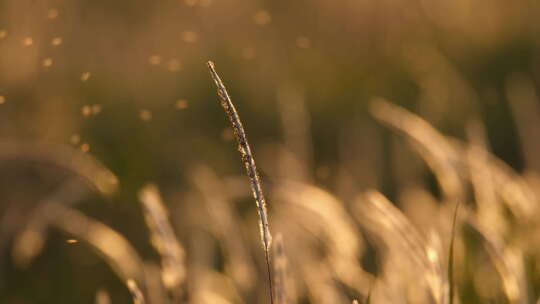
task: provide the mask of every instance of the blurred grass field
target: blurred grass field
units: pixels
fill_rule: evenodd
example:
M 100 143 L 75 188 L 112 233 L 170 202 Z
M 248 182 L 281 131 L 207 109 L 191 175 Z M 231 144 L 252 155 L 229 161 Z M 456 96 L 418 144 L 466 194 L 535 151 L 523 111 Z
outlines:
M 147 303 L 270 303 L 264 254 L 259 239 L 257 212 L 230 127 L 221 107 L 205 62 L 214 61 L 243 120 L 267 195 L 271 229 L 274 236 L 273 262 L 276 303 L 364 303 L 369 293 L 371 303 L 449 303 L 447 267 L 453 214 L 457 204 L 461 205 L 456 227 L 454 261 L 455 303 L 536 303 L 540 296 L 540 227 L 537 222 L 540 199 L 540 2 L 535 0 L 251 1 L 184 0 L 130 1 L 0 0 L 0 198 L 0 303 L 133 303 L 139 295 Z

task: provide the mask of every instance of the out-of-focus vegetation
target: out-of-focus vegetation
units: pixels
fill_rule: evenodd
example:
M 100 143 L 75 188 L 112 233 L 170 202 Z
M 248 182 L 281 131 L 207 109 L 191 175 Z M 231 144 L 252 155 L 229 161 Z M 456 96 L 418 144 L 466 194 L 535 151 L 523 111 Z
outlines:
M 215 61 L 245 124 L 267 194 L 271 228 L 274 235 L 273 262 L 276 303 L 362 303 L 369 294 L 371 303 L 449 303 L 447 267 L 453 212 L 459 203 L 454 252 L 455 301 L 462 303 L 535 303 L 540 296 L 539 181 L 540 163 L 540 2 L 533 0 L 439 0 L 244 1 L 193 0 L 133 1 L 0 0 L 0 263 L 0 303 L 52 303 L 269 303 L 265 261 L 258 234 L 257 214 L 229 124 L 221 111 L 205 62 Z

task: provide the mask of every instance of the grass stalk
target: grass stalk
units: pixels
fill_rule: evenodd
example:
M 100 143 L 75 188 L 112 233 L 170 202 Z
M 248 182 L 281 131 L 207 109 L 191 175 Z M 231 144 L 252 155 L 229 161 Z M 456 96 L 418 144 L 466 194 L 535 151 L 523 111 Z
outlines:
M 266 208 L 266 203 L 254 158 L 238 113 L 222 81 L 216 71 L 212 61 L 207 62 L 210 73 L 217 88 L 217 94 L 221 104 L 231 124 L 237 141 L 240 154 L 248 176 L 250 180 L 250 184 L 254 198 L 256 202 L 259 218 L 260 233 L 265 253 L 265 257 L 267 269 L 270 293 L 270 302 L 274 304 L 273 293 L 270 251 L 271 243 L 271 236 L 268 222 L 268 218 Z

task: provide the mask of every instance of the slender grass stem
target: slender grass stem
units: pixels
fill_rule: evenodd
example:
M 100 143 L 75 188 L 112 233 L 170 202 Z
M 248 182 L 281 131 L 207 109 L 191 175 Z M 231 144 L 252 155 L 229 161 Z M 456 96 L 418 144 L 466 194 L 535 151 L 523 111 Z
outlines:
M 270 294 L 270 300 L 272 304 L 274 303 L 273 296 L 273 288 L 271 268 L 271 261 L 270 250 L 272 238 L 270 232 L 266 207 L 266 203 L 254 158 L 238 113 L 222 81 L 216 71 L 212 61 L 207 62 L 210 73 L 217 88 L 218 97 L 227 117 L 231 124 L 237 141 L 240 154 L 248 176 L 250 180 L 250 184 L 254 198 L 256 202 L 259 218 L 260 233 L 265 253 L 265 258 L 267 266 Z

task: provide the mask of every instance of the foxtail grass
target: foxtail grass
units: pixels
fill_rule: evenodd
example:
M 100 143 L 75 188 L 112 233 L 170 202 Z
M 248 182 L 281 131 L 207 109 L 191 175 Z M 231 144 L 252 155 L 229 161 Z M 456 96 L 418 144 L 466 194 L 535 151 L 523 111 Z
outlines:
M 251 188 L 257 207 L 259 218 L 260 233 L 265 253 L 270 293 L 270 302 L 274 304 L 273 293 L 270 250 L 272 237 L 270 232 L 266 207 L 266 202 L 262 188 L 262 185 L 257 170 L 254 158 L 243 126 L 238 113 L 222 81 L 217 73 L 213 61 L 208 61 L 207 63 L 210 73 L 217 88 L 217 94 L 221 104 L 232 126 L 233 131 L 238 144 L 238 148 L 249 179 Z

